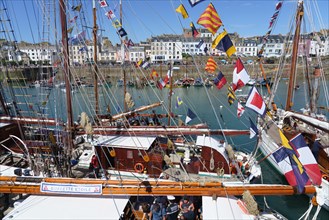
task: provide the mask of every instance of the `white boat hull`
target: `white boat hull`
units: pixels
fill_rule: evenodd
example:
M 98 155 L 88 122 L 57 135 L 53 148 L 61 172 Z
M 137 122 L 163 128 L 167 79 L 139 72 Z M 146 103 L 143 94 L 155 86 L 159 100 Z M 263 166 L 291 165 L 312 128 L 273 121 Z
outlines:
M 269 155 L 271 155 L 267 157 L 267 159 L 270 163 L 280 174 L 284 175 L 284 174 L 276 162 L 272 154 L 275 151 L 280 147 L 275 143 L 267 133 L 266 131 L 262 129 L 261 132 L 261 137 L 262 137 L 258 144 L 259 144 L 259 148 L 261 151 L 265 156 Z M 329 211 L 329 182 L 323 178 L 322 177 L 321 189 L 324 196 L 324 203 L 323 207 L 327 210 Z M 289 159 L 285 159 L 286 163 L 290 163 Z

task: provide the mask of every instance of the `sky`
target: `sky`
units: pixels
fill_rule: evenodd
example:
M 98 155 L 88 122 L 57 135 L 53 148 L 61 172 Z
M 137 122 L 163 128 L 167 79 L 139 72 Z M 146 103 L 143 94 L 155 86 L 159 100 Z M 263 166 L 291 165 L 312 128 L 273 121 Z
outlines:
M 205 0 L 192 8 L 187 0 L 122 0 L 123 12 L 123 27 L 128 34 L 128 37 L 134 42 L 144 41 L 152 36 L 164 34 L 182 34 L 184 28 L 189 28 L 190 21 L 198 28 L 203 27 L 196 23 L 198 19 L 211 1 L 218 13 L 224 25 L 216 32 L 222 32 L 224 27 L 228 33 L 237 32 L 241 37 L 262 36 L 267 32 L 270 20 L 275 10 L 276 0 Z M 5 4 L 14 30 L 15 38 L 18 42 L 23 41 L 33 43 L 37 43 L 49 39 L 50 42 L 55 42 L 55 31 L 59 37 L 61 31 L 59 25 L 59 14 L 54 12 L 54 1 L 58 11 L 58 5 L 57 0 L 1 0 L 0 7 L 3 8 L 3 3 Z M 92 0 L 68 0 L 69 9 L 67 12 L 68 19 L 78 16 L 77 22 L 69 25 L 74 27 L 71 37 L 87 27 L 87 38 L 92 39 L 91 28 L 93 26 L 92 7 Z M 102 9 L 96 0 L 97 16 L 97 22 L 100 27 L 102 36 L 107 36 L 114 43 L 121 42 L 110 20 L 104 15 L 107 11 L 112 9 L 117 18 L 120 18 L 119 9 L 119 0 L 107 0 L 108 7 Z M 321 26 L 318 21 L 314 18 L 314 29 L 317 31 L 321 28 L 329 29 L 329 0 L 317 0 L 317 7 L 309 7 L 309 0 L 305 0 L 306 10 L 306 14 L 311 14 L 315 17 L 322 17 Z M 288 33 L 291 20 L 291 15 L 294 13 L 296 0 L 285 0 L 276 24 L 272 32 L 274 34 L 284 34 Z M 181 15 L 174 10 L 182 3 L 190 16 L 184 20 Z M 80 12 L 72 11 L 71 7 L 79 4 L 81 1 L 82 7 Z M 57 20 L 57 26 L 54 26 L 54 20 Z M 313 13 L 315 8 L 318 13 Z

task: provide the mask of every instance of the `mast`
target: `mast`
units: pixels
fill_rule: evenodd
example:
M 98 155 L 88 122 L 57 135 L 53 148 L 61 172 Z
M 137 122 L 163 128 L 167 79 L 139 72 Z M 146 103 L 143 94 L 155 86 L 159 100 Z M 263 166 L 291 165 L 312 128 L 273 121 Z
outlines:
M 94 65 L 93 63 L 94 71 L 94 84 L 95 102 L 95 112 L 96 116 L 97 116 L 99 112 L 99 108 L 98 91 L 98 76 L 97 53 L 97 33 L 98 27 L 96 21 L 96 5 L 95 0 L 93 0 L 93 21 L 94 21 L 93 25 L 93 29 L 94 47 Z
M 124 42 L 121 38 L 121 47 L 122 63 L 122 67 L 124 90 L 124 112 L 126 112 L 128 110 L 127 103 L 126 104 L 125 97 L 127 92 L 126 83 L 127 85 L 126 78 L 126 72 L 124 68 L 125 56 L 124 46 Z M 120 22 L 122 26 L 122 0 L 120 0 Z
M 173 85 L 172 80 L 173 82 L 172 75 L 172 65 L 170 62 L 169 69 L 169 77 L 170 83 L 169 98 L 169 105 L 168 110 L 169 108 L 168 122 L 168 126 L 170 126 L 171 120 L 171 114 L 172 114 L 171 110 L 172 106 L 171 108 L 172 102 L 172 83 Z
M 292 99 L 294 87 L 294 83 L 296 71 L 297 57 L 299 43 L 300 35 L 300 30 L 302 18 L 304 14 L 303 7 L 303 1 L 300 1 L 298 6 L 296 20 L 296 28 L 294 36 L 293 47 L 291 64 L 290 75 L 289 79 L 288 92 L 286 101 L 286 105 L 285 110 L 287 111 L 291 110 L 291 109 L 293 105 Z
M 61 23 L 62 35 L 62 42 L 64 61 L 64 71 L 66 90 L 67 117 L 67 127 L 66 127 L 68 134 L 67 146 L 66 151 L 64 156 L 67 157 L 66 163 L 65 165 L 68 176 L 70 172 L 69 168 L 70 166 L 70 159 L 72 151 L 73 145 L 73 131 L 72 133 L 73 125 L 72 110 L 71 91 L 71 87 L 70 82 L 71 76 L 69 66 L 69 58 L 68 43 L 67 26 L 66 9 L 66 5 L 63 0 L 59 0 L 60 19 Z

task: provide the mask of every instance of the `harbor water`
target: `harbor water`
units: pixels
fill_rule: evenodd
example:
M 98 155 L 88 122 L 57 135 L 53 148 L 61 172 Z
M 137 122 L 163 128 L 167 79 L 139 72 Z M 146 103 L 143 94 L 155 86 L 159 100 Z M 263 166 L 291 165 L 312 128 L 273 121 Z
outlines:
M 250 125 L 249 118 L 256 123 L 257 114 L 246 108 L 244 113 L 239 119 L 237 116 L 237 101 L 229 105 L 227 99 L 227 86 L 219 90 L 215 87 L 192 87 L 174 88 L 171 99 L 172 103 L 172 112 L 180 117 L 184 123 L 188 107 L 198 116 L 188 124 L 207 123 L 212 129 L 238 129 L 249 130 Z M 38 114 L 52 118 L 59 118 L 65 122 L 66 118 L 66 110 L 65 89 L 59 87 L 47 88 L 39 87 L 41 88 L 16 88 L 14 93 L 31 94 L 33 102 L 28 106 L 22 106 L 20 110 L 33 111 Z M 310 199 L 307 195 L 295 195 L 293 196 L 260 196 L 256 197 L 261 207 L 267 205 L 276 210 L 289 219 L 298 219 L 308 210 Z M 156 113 L 168 113 L 167 109 L 169 97 L 169 89 L 165 88 L 161 90 L 155 87 L 147 86 L 142 88 L 128 87 L 127 90 L 131 95 L 136 107 L 151 104 L 155 102 L 164 101 L 163 105 L 155 109 Z M 99 92 L 100 110 L 102 114 L 113 114 L 123 111 L 123 87 L 118 87 L 114 84 L 111 86 L 104 85 L 99 87 Z M 82 87 L 72 91 L 72 96 L 74 120 L 78 120 L 78 115 L 85 111 L 90 117 L 94 114 L 93 101 L 94 99 L 93 94 L 94 88 L 90 87 Z M 257 142 L 257 138 L 250 139 L 249 136 L 237 136 L 230 137 L 218 137 L 225 138 L 235 149 L 244 151 L 251 152 L 255 149 Z M 264 183 L 270 183 L 287 184 L 285 178 L 281 175 L 265 160 L 261 162 Z M 306 99 L 303 97 L 305 84 L 301 84 L 299 89 L 295 91 L 295 96 L 299 98 L 294 102 L 294 109 L 298 110 L 305 107 Z M 283 80 L 279 86 L 275 100 L 278 106 L 283 106 L 285 102 L 286 88 L 286 81 Z M 323 209 L 319 214 L 318 219 L 329 220 L 329 212 Z M 245 86 L 237 94 L 247 95 L 251 87 Z M 319 105 L 326 106 L 326 102 L 324 97 L 320 96 L 319 101 Z M 258 88 L 261 94 L 267 95 L 267 92 L 265 88 Z M 176 106 L 177 96 L 181 99 L 183 103 Z M 265 156 L 258 152 L 257 155 L 259 161 Z M 313 207 L 312 216 L 317 208 Z M 167 118 L 161 122 L 167 124 Z M 328 111 L 323 113 L 328 117 Z M 172 125 L 178 121 L 172 121 Z

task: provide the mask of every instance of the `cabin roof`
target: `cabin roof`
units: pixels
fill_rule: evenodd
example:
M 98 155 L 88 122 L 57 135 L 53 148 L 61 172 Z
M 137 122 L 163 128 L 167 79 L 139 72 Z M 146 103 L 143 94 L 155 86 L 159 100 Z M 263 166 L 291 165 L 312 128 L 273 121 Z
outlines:
M 78 219 L 119 219 L 127 203 L 129 198 L 126 196 L 98 197 L 82 197 L 62 196 L 37 196 L 31 195 L 4 217 L 4 220 L 14 219 L 16 220 L 23 219 L 21 220 L 30 219 Z
M 228 160 L 227 156 L 225 152 L 225 148 L 224 145 L 219 142 L 219 141 L 212 137 L 206 136 L 197 136 L 196 145 L 199 146 L 206 146 L 216 150 L 222 154 L 226 160 Z
M 117 136 L 102 136 L 95 137 L 91 144 L 95 146 L 106 146 L 116 148 L 130 148 L 135 149 L 148 150 L 154 141 L 155 141 L 156 137 L 152 136 L 121 136 L 123 135 Z
M 203 196 L 202 198 L 203 210 L 203 219 L 254 219 L 254 217 L 243 212 L 241 206 L 242 205 L 239 205 L 238 199 L 234 197 L 217 197 L 215 202 L 212 197 L 207 196 Z

